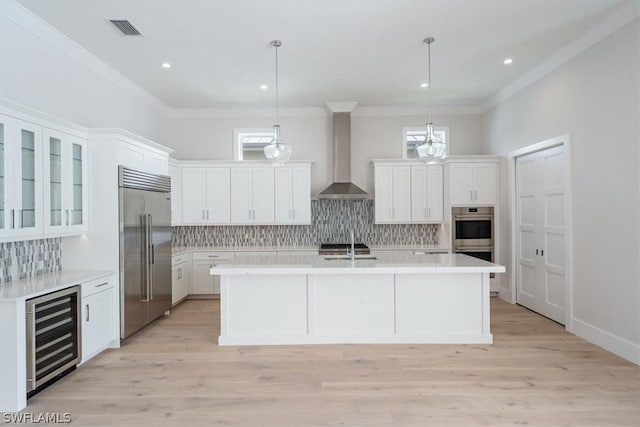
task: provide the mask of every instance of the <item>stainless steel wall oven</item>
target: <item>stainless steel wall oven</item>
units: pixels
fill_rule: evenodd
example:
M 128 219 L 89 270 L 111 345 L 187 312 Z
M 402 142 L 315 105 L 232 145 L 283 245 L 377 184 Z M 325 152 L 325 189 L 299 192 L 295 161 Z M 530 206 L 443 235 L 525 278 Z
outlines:
M 494 253 L 494 216 L 493 207 L 452 207 L 453 225 L 453 239 L 454 253 L 461 253 L 491 262 L 495 262 Z

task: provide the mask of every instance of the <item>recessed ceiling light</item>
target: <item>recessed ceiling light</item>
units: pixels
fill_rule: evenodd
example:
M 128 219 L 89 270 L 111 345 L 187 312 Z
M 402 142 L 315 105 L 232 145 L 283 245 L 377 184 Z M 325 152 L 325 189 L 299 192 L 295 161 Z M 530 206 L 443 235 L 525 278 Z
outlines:
M 263 90 L 269 89 L 267 88 L 269 87 L 265 84 L 261 84 L 263 85 L 260 85 L 260 89 Z
M 424 88 L 428 87 L 428 83 L 424 82 L 426 83 L 421 83 L 420 87 L 423 88 Z
M 163 62 L 165 63 L 162 63 L 162 67 L 167 69 L 170 68 L 171 68 L 171 64 L 167 62 Z
M 512 64 L 513 63 L 513 59 L 511 58 L 507 58 L 502 62 L 507 65 L 509 64 Z

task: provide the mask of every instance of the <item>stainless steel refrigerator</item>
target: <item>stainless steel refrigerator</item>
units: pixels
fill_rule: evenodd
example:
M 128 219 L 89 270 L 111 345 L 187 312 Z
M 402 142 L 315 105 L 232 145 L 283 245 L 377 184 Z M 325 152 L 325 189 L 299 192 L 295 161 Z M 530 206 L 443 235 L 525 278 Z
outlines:
M 120 293 L 121 339 L 127 338 L 162 315 L 171 308 L 172 301 L 171 278 L 171 220 L 170 197 L 170 177 L 161 175 L 156 175 L 119 166 L 119 217 L 120 247 Z

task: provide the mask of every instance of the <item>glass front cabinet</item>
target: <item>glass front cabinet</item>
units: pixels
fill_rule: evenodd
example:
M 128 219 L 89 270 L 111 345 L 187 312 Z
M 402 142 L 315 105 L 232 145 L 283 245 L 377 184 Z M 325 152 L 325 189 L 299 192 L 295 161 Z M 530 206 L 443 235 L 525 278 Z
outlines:
M 49 236 L 79 233 L 86 230 L 87 206 L 87 151 L 86 140 L 6 115 L 0 113 L 0 241 L 8 241 Z
M 7 240 L 17 238 L 35 236 L 43 234 L 42 207 L 42 148 L 41 127 L 4 115 L 0 116 L 0 240 Z
M 49 234 L 53 233 L 62 234 L 86 230 L 87 204 L 87 185 L 86 181 L 87 155 L 86 141 L 74 136 L 44 128 L 43 134 L 44 152 L 44 200 L 45 212 L 44 217 L 45 233 Z

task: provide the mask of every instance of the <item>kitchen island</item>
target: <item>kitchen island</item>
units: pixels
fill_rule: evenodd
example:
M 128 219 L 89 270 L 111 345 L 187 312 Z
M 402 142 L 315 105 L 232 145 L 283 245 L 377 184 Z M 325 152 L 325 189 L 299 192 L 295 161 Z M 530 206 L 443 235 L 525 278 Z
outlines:
M 218 345 L 368 343 L 492 343 L 489 322 L 489 275 L 506 271 L 502 266 L 460 254 L 420 254 L 399 253 L 356 257 L 292 255 L 237 257 L 223 264 L 213 266 L 209 273 L 221 276 L 221 332 Z

